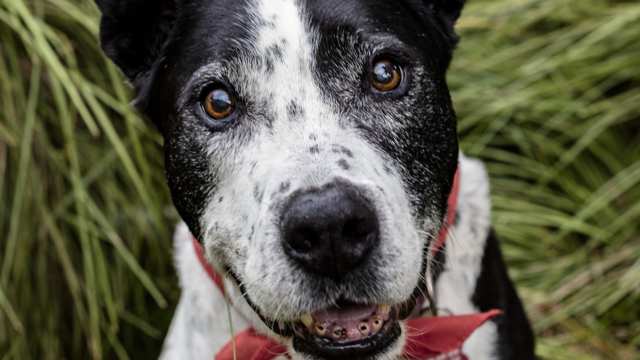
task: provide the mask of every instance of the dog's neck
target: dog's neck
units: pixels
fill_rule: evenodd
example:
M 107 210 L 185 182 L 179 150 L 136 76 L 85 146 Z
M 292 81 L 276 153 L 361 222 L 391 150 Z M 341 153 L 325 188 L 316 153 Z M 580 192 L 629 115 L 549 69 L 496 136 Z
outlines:
M 198 354 L 197 359 L 204 354 L 210 354 L 209 359 L 237 332 L 250 327 L 289 346 L 290 340 L 279 337 L 270 330 L 247 303 L 233 280 L 227 279 L 216 285 L 202 265 L 192 244 L 192 237 L 185 225 L 180 224 L 175 239 L 177 267 L 183 292 L 163 353 L 164 358 L 172 358 L 177 355 L 194 358 L 189 354 Z M 459 194 L 456 200 L 456 212 L 451 217 L 456 219 L 442 242 L 446 242 L 442 271 L 430 288 L 434 296 L 435 305 L 441 314 L 466 314 L 478 311 L 473 304 L 472 298 L 480 271 L 485 242 L 489 232 L 490 222 L 490 208 L 488 180 L 483 166 L 480 162 L 461 155 L 459 173 Z M 468 353 L 492 353 L 492 343 L 485 340 L 495 333 L 495 325 L 488 323 L 477 331 L 465 344 Z M 434 279 L 433 269 L 429 266 L 424 278 Z M 434 242 L 432 249 L 441 246 L 441 242 Z M 220 284 L 224 289 L 225 295 L 220 291 Z

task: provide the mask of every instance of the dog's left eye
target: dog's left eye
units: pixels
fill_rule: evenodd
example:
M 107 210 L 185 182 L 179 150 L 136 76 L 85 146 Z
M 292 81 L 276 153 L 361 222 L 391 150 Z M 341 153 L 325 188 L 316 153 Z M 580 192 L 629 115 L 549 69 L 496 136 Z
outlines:
M 401 67 L 397 64 L 389 60 L 384 59 L 382 60 L 375 61 L 372 67 L 371 72 L 370 80 L 374 89 L 380 92 L 390 92 L 397 89 L 401 85 L 403 78 L 403 72 Z
M 220 88 L 213 90 L 207 94 L 202 103 L 203 108 L 209 117 L 215 120 L 223 120 L 232 115 L 235 110 L 235 102 L 234 98 L 227 90 Z

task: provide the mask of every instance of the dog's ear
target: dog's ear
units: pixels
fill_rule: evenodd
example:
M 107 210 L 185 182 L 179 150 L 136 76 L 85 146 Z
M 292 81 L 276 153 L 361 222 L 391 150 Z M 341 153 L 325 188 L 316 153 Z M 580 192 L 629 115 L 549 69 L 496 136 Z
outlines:
M 428 8 L 428 12 L 439 25 L 452 46 L 454 49 L 458 42 L 459 38 L 455 30 L 455 25 L 461 14 L 466 0 L 419 0 L 424 7 L 425 4 Z
M 133 84 L 149 73 L 155 63 L 161 55 L 162 50 L 170 35 L 176 16 L 176 0 L 95 0 L 102 14 L 100 29 L 101 44 L 105 53 L 123 72 Z
M 452 30 L 456 22 L 460 16 L 466 0 L 430 0 L 436 12 L 445 22 Z

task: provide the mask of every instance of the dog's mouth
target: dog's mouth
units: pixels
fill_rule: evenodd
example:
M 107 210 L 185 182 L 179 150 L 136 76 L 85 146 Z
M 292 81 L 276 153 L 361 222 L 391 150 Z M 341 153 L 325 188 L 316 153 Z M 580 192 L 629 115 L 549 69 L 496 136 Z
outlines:
M 370 356 L 380 352 L 396 341 L 400 334 L 399 318 L 397 309 L 388 305 L 368 305 L 345 304 L 327 309 L 303 316 L 301 322 L 294 325 L 294 336 L 293 343 L 295 350 L 322 358 L 353 358 Z
M 423 295 L 428 293 L 424 286 L 417 285 L 409 299 L 402 303 L 394 305 L 382 304 L 360 304 L 342 299 L 337 301 L 335 306 L 305 314 L 297 321 L 288 322 L 271 320 L 259 310 L 247 295 L 246 289 L 237 279 L 234 273 L 228 270 L 229 274 L 236 280 L 245 299 L 267 327 L 280 336 L 293 338 L 293 346 L 296 351 L 320 358 L 333 359 L 350 359 L 369 358 L 383 352 L 398 340 L 402 332 L 400 322 L 407 319 L 423 315 L 423 307 L 428 299 Z
M 402 304 L 393 306 L 389 305 L 365 305 L 344 301 L 339 301 L 336 306 L 306 314 L 299 321 L 289 325 L 293 339 L 293 346 L 296 351 L 320 358 L 339 359 L 350 359 L 371 357 L 382 352 L 396 342 L 401 333 L 400 322 L 418 311 L 421 304 L 420 297 L 414 297 Z
M 382 352 L 395 342 L 401 335 L 400 321 L 421 314 L 423 305 L 426 299 L 421 295 L 426 293 L 422 286 L 417 286 L 407 301 L 396 305 L 378 304 L 359 304 L 346 300 L 338 300 L 335 306 L 303 315 L 299 321 L 292 322 L 274 321 L 269 320 L 248 297 L 245 288 L 232 271 L 227 271 L 236 280 L 245 299 L 250 306 L 262 320 L 264 324 L 277 334 L 284 337 L 293 337 L 293 346 L 296 351 L 318 357 L 332 359 L 351 359 L 371 357 Z

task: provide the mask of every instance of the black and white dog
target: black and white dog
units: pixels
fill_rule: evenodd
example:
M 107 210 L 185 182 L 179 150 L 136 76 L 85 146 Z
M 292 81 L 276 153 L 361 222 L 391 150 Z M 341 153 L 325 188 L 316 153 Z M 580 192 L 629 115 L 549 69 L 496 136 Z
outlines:
M 453 29 L 465 1 L 458 0 L 96 0 L 102 13 L 101 38 L 104 50 L 136 87 L 138 108 L 158 126 L 165 138 L 166 172 L 175 205 L 184 221 L 176 233 L 176 256 L 183 293 L 161 357 L 168 359 L 212 359 L 237 332 L 249 327 L 281 344 L 292 359 L 400 359 L 408 341 L 406 319 L 437 310 L 440 314 L 457 315 L 500 309 L 503 315 L 486 322 L 465 341 L 461 351 L 471 359 L 533 359 L 533 335 L 519 299 L 508 276 L 498 244 L 491 231 L 488 182 L 482 164 L 459 154 L 455 116 L 445 78 L 457 39 Z M 449 227 L 443 251 L 431 252 L 448 212 L 448 202 L 457 170 L 459 175 L 455 220 Z M 208 263 L 223 276 L 224 298 L 201 265 L 190 234 L 198 238 Z

